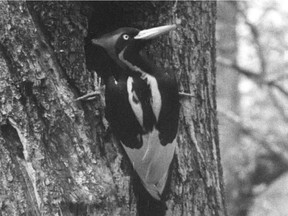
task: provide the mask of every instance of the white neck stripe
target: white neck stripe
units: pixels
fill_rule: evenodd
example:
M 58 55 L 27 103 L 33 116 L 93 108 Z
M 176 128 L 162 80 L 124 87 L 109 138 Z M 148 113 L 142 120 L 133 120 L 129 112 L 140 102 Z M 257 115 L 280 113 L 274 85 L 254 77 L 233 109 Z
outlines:
M 125 47 L 119 54 L 118 56 L 120 60 L 132 70 L 136 72 L 138 72 L 142 74 L 148 74 L 140 68 L 135 65 L 132 64 L 124 58 L 124 52 L 126 51 L 127 47 Z

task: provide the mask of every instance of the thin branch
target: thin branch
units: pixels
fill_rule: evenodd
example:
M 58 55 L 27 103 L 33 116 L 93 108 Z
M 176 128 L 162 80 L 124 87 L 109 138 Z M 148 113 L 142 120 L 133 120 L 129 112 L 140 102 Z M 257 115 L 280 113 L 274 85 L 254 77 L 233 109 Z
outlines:
M 220 115 L 222 115 L 229 120 L 234 123 L 238 124 L 243 127 L 244 123 L 243 123 L 241 118 L 235 113 L 231 111 L 227 110 L 225 110 L 219 106 L 218 106 L 217 110 Z
M 271 86 L 277 89 L 283 94 L 287 97 L 288 97 L 288 90 L 287 92 L 284 88 L 273 81 L 266 81 L 265 85 L 266 84 L 269 86 Z
M 286 72 L 287 73 L 282 73 L 274 75 L 272 76 L 274 77 L 270 77 L 269 80 L 271 82 L 275 82 L 282 81 L 288 79 L 288 73 Z M 287 66 L 288 68 L 288 65 L 286 65 Z
M 270 90 L 268 92 L 274 106 L 278 111 L 281 116 L 286 123 L 287 125 L 288 123 L 288 117 L 286 112 L 282 105 L 281 105 L 277 99 L 275 94 Z
M 261 76 L 258 74 L 254 72 L 247 69 L 245 69 L 241 67 L 236 63 L 228 59 L 222 58 L 223 57 L 218 57 L 217 59 L 217 63 L 221 64 L 222 66 L 231 67 L 233 69 L 249 78 L 250 78 L 256 81 L 260 81 L 258 80 L 261 79 Z
M 242 133 L 248 136 L 257 143 L 259 144 L 268 151 L 273 154 L 278 156 L 282 159 L 284 163 L 288 165 L 288 153 L 285 149 L 281 148 L 277 145 L 275 145 L 275 143 L 270 142 L 265 139 L 265 135 L 262 134 L 251 127 L 244 123 L 240 117 L 234 113 L 230 111 L 225 110 L 218 107 L 218 113 L 226 118 L 232 122 L 237 124 L 240 128 Z
M 241 67 L 236 63 L 226 59 L 221 58 L 217 58 L 217 63 L 221 64 L 221 65 L 229 67 L 235 70 L 239 73 L 242 74 L 256 82 L 259 86 L 259 84 L 263 84 L 269 86 L 270 86 L 276 89 L 286 96 L 288 99 L 288 91 L 274 81 L 263 79 L 263 77 L 259 74 L 247 69 L 245 69 Z

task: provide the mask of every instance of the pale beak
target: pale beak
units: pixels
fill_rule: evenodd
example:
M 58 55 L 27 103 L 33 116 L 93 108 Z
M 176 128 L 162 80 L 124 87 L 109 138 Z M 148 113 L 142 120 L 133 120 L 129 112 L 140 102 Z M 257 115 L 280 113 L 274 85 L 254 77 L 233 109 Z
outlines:
M 163 34 L 175 29 L 176 29 L 177 26 L 174 24 L 172 25 L 168 25 L 157 27 L 152 28 L 143 30 L 138 33 L 134 38 L 134 39 L 138 39 L 147 40 L 152 39 Z

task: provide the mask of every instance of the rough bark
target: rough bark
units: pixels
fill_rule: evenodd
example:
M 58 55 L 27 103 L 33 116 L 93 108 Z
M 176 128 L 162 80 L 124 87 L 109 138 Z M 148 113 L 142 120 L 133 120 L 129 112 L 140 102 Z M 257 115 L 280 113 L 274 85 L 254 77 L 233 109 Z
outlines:
M 99 2 L 90 3 L 70 2 L 14 2 L 0 1 L 0 8 L 0 96 L 1 100 L 0 125 L 0 208 L 3 215 L 136 215 L 135 199 L 131 185 L 129 165 L 118 147 L 113 142 L 103 115 L 104 102 L 102 94 L 93 101 L 85 102 L 74 101 L 78 97 L 94 89 L 93 83 L 95 77 L 85 67 L 101 72 L 106 65 L 100 62 L 101 56 L 93 55 L 93 50 L 85 45 L 90 37 L 120 26 L 149 27 L 173 22 L 177 19 L 182 20 L 180 27 L 168 37 L 164 37 L 154 43 L 146 50 L 158 65 L 172 67 L 177 74 L 181 91 L 191 94 L 182 98 L 177 152 L 173 165 L 168 206 L 168 215 L 225 215 L 216 112 L 215 91 L 215 34 L 216 2 Z

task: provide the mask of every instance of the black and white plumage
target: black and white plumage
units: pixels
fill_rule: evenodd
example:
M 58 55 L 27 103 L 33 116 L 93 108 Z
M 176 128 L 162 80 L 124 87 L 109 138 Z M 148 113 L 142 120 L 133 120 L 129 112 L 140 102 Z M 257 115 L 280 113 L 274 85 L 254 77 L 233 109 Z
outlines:
M 105 96 L 106 102 L 106 116 L 111 126 L 113 132 L 124 148 L 135 170 L 139 176 L 144 186 L 152 197 L 159 200 L 166 184 L 169 168 L 174 154 L 176 143 L 175 139 L 178 127 L 179 104 L 177 83 L 174 74 L 168 70 L 162 70 L 154 66 L 142 57 L 139 52 L 144 46 L 146 42 L 153 38 L 169 31 L 175 29 L 176 25 L 168 25 L 140 31 L 134 28 L 121 28 L 111 33 L 104 35 L 97 39 L 92 39 L 92 43 L 103 47 L 118 67 L 114 69 L 105 80 L 106 88 Z

